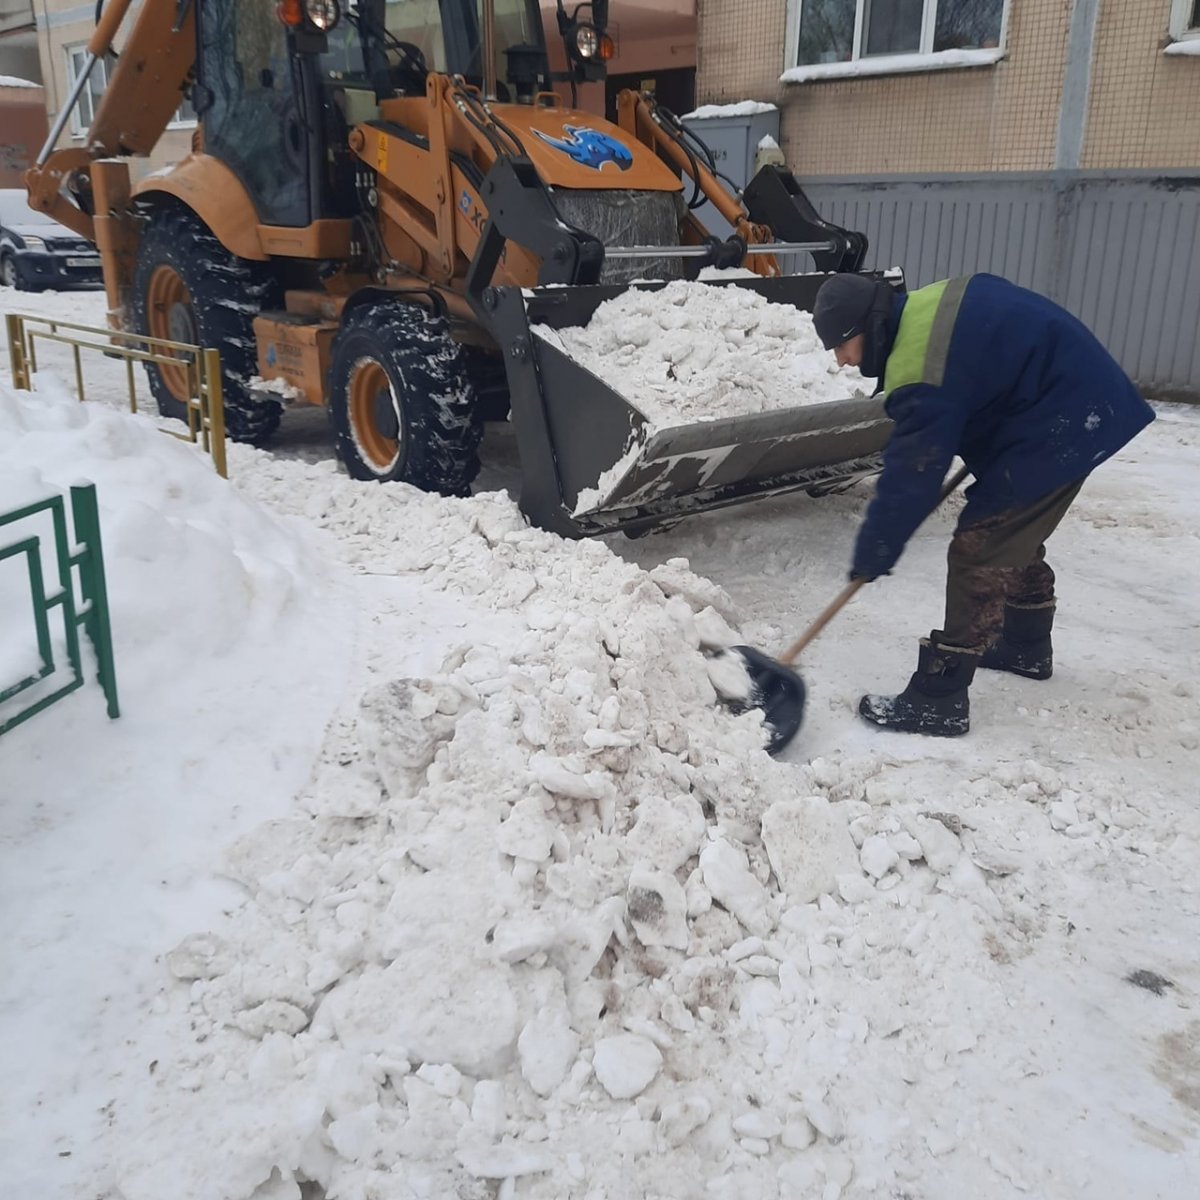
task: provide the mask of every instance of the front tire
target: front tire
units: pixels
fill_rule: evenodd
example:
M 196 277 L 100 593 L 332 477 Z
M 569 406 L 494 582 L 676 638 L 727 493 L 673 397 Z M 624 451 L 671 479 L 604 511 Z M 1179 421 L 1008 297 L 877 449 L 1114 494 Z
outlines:
M 26 290 L 23 286 L 13 256 L 6 254 L 0 257 L 0 286 L 8 287 L 17 290 Z
M 234 441 L 260 445 L 272 435 L 280 422 L 281 406 L 277 401 L 255 399 L 249 392 L 248 381 L 258 373 L 253 320 L 260 310 L 281 306 L 281 292 L 267 264 L 243 259 L 231 254 L 190 210 L 177 205 L 156 208 L 142 234 L 134 276 L 133 317 L 137 333 L 220 350 L 226 431 Z M 184 369 L 148 363 L 145 369 L 161 415 L 187 421 L 187 375 Z
M 482 420 L 461 347 L 451 337 L 447 321 L 409 302 L 382 302 L 350 311 L 334 345 L 330 367 L 329 396 L 338 454 L 352 478 L 380 482 L 403 481 L 427 491 L 456 496 L 467 495 L 480 466 L 478 450 L 482 434 Z

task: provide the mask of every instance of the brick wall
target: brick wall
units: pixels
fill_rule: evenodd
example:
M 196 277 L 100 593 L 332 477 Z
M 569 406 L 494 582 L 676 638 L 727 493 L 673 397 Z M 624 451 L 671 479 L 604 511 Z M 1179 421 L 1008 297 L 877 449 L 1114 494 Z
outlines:
M 778 79 L 785 66 L 786 0 L 699 0 L 697 103 L 719 103 L 754 98 L 780 103 L 784 150 L 800 175 L 862 175 L 1039 170 L 1053 169 L 1072 0 L 1010 0 L 1005 60 L 992 67 L 862 79 L 780 85 Z M 1083 166 L 1093 168 L 1200 167 L 1200 59 L 1162 56 L 1171 0 L 1101 0 Z
M 1200 168 L 1200 58 L 1164 55 L 1161 51 L 1167 37 L 1170 0 L 1104 0 L 1098 17 L 1091 91 L 1082 165 L 1086 168 Z

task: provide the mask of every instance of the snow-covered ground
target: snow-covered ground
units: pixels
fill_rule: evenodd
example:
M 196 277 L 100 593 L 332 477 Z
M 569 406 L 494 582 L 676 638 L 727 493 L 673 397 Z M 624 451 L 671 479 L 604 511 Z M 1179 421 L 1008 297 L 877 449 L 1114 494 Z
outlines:
M 219 1200 L 626 1197 L 1086 1198 L 1191 1196 L 1200 1175 L 1200 1016 L 1197 1012 L 1200 696 L 1196 682 L 1200 412 L 1175 406 L 1091 480 L 1050 548 L 1061 591 L 1054 679 L 1041 684 L 983 673 L 972 691 L 972 734 L 950 743 L 880 733 L 853 715 L 860 692 L 903 685 L 920 635 L 937 623 L 952 506 L 926 524 L 893 575 L 868 589 L 804 656 L 811 706 L 802 732 L 779 763 L 757 750 L 758 730 L 716 706 L 700 646 L 738 635 L 771 651 L 789 642 L 840 588 L 869 487 L 819 500 L 799 496 L 696 518 L 651 539 L 572 544 L 526 528 L 501 492 L 459 501 L 352 483 L 336 471 L 318 414 L 288 413 L 275 452 L 232 449 L 229 485 L 149 415 L 124 416 L 121 365 L 98 361 L 92 403 L 80 407 L 46 374 L 33 397 L 0 385 L 0 508 L 87 476 L 99 485 L 123 716 L 110 723 L 94 683 L 0 739 L 0 1158 L 14 1196 Z M 101 295 L 0 295 L 0 307 L 101 322 Z M 25 619 L 0 585 L 0 662 L 18 654 Z M 498 430 L 486 487 L 512 479 L 511 452 Z

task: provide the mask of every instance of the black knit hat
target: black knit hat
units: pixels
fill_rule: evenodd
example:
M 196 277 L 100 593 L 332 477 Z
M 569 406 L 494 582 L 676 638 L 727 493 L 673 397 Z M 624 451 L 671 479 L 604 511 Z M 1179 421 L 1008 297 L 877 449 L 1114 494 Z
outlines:
M 847 273 L 834 275 L 821 286 L 817 295 L 813 312 L 814 327 L 826 350 L 833 350 L 858 334 L 863 333 L 877 295 L 876 281 L 861 275 Z

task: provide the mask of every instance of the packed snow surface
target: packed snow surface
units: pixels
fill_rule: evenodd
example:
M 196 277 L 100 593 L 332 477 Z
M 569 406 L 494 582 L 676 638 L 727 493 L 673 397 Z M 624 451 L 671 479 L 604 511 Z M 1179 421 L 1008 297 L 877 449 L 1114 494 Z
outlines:
M 34 89 L 41 88 L 41 84 L 19 77 L 4 75 L 0 75 L 0 87 Z
M 1191 1195 L 1200 1170 L 1196 757 L 1200 742 L 1196 623 L 1199 415 L 1173 408 L 1089 483 L 1050 548 L 1061 586 L 1055 677 L 1042 684 L 984 672 L 972 691 L 972 734 L 948 744 L 869 730 L 852 713 L 861 691 L 903 682 L 939 602 L 951 510 L 929 521 L 892 577 L 868 588 L 804 657 L 811 698 L 804 729 L 779 762 L 761 752 L 761 726 L 716 704 L 709 651 L 736 642 L 781 647 L 839 590 L 869 487 L 817 501 L 801 496 L 698 518 L 652 540 L 569 543 L 527 527 L 501 491 L 456 501 L 349 481 L 288 417 L 276 453 L 231 447 L 229 484 L 148 416 L 117 413 L 124 372 L 102 361 L 91 403 L 80 407 L 44 374 L 33 397 L 0 389 L 0 472 L 6 504 L 92 477 L 101 501 L 124 715 L 110 723 L 94 683 L 0 739 L 0 1060 L 0 1153 L 13 1194 L 48 1200 L 322 1200 L 621 1200 L 689 1197 L 847 1200 L 1168 1197 Z M 87 319 L 101 297 L 18 298 Z M 0 644 L 25 626 L 3 611 Z
M 609 384 L 643 414 L 653 429 L 847 399 L 867 388 L 858 370 L 838 368 L 834 356 L 822 347 L 809 314 L 735 285 L 715 286 L 701 282 L 674 281 L 659 290 L 632 288 L 600 305 L 587 325 L 556 330 L 535 325 L 535 331 Z

